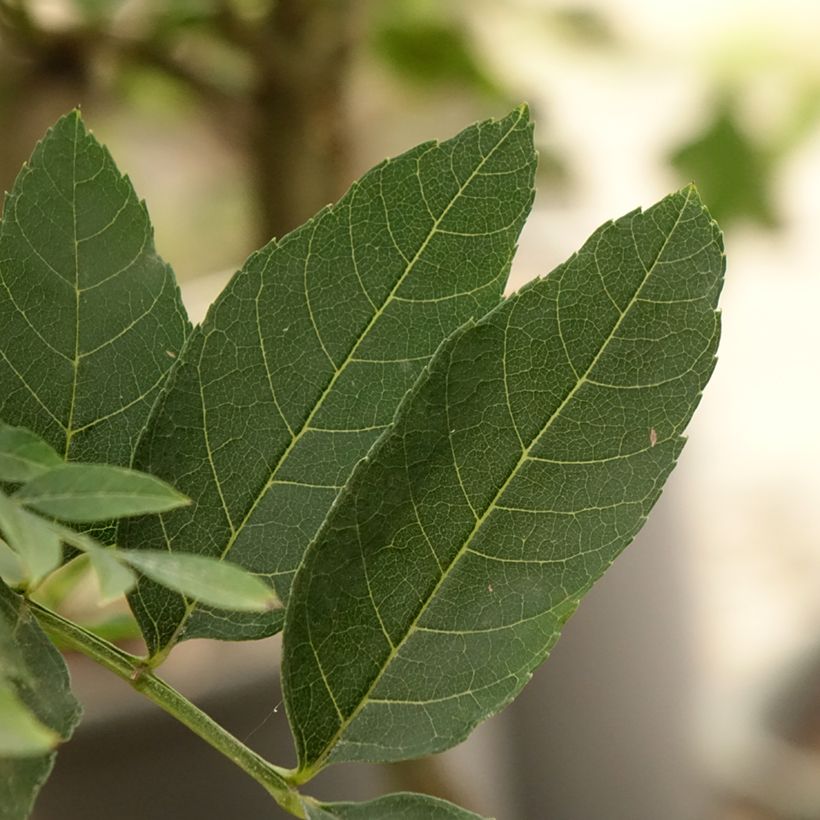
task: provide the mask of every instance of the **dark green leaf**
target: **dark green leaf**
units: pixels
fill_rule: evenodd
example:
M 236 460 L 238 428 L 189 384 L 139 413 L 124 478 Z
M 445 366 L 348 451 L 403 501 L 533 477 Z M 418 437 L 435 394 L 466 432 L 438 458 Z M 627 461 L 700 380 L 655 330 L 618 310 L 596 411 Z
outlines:
M 344 803 L 320 804 L 308 798 L 303 800 L 307 820 L 483 820 L 480 816 L 456 806 L 443 800 L 420 794 L 406 793 L 398 793 L 362 803 Z
M 18 556 L 24 570 L 24 576 L 28 581 L 36 582 L 58 567 L 62 558 L 62 550 L 59 539 L 46 522 L 37 516 L 31 514 L 19 506 L 14 498 L 10 498 L 0 491 L 0 530 L 8 544 Z
M 713 368 L 720 326 L 715 307 L 723 274 L 722 237 L 691 187 L 642 212 L 635 212 L 600 228 L 577 254 L 547 277 L 532 283 L 472 327 L 455 334 L 439 352 L 400 411 L 394 426 L 357 470 L 304 559 L 294 583 L 285 625 L 283 686 L 304 779 L 332 760 L 399 760 L 440 751 L 460 742 L 478 722 L 498 711 L 516 695 L 551 648 L 579 600 L 641 528 L 684 444 L 681 436 Z
M 40 512 L 62 520 L 76 522 L 92 522 L 173 509 L 189 503 L 187 499 L 167 484 L 154 476 L 124 468 L 98 464 L 66 464 L 42 475 L 23 486 L 14 497 L 26 505 Z
M 278 602 L 275 593 L 268 585 L 237 565 L 223 560 L 192 554 L 142 550 L 129 550 L 120 553 L 121 557 L 152 580 L 189 598 L 212 606 L 229 608 L 239 611 L 268 611 Z
M 0 419 L 31 428 L 67 459 L 129 465 L 135 444 L 167 373 L 183 343 L 188 326 L 172 271 L 155 253 L 149 218 L 127 178 L 120 175 L 107 151 L 85 129 L 76 111 L 60 120 L 38 146 L 6 199 L 0 237 Z
M 63 463 L 62 459 L 49 445 L 33 432 L 25 428 L 8 426 L 0 422 L 0 481 L 14 483 L 25 482 Z
M 135 465 L 169 481 L 195 500 L 192 509 L 120 526 L 119 544 L 124 547 L 159 549 L 228 558 L 272 583 L 283 602 L 304 552 L 355 465 L 391 421 L 399 402 L 443 339 L 470 317 L 481 315 L 499 302 L 519 232 L 531 205 L 535 156 L 527 111 L 523 107 L 501 121 L 482 122 L 443 144 L 427 143 L 377 167 L 356 183 L 340 202 L 282 240 L 253 255 L 228 286 L 188 343 L 138 452 Z M 130 600 L 154 655 L 179 637 L 260 638 L 278 629 L 281 614 L 253 615 L 188 608 L 181 598 L 142 580 Z
M 79 720 L 81 709 L 70 690 L 67 670 L 62 657 L 43 632 L 30 612 L 25 601 L 0 582 L 0 677 L 10 684 L 15 696 L 25 705 L 39 722 L 61 740 L 68 739 Z M 50 772 L 55 757 L 53 752 L 34 756 L 16 757 L 0 754 L 0 819 L 5 820 L 23 820 L 28 816 L 37 793 Z

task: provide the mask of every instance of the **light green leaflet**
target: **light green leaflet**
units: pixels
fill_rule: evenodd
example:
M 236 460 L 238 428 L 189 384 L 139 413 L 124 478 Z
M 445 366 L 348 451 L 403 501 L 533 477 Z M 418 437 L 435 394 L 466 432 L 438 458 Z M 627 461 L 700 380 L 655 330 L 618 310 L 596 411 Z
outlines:
M 284 681 L 287 710 L 297 743 L 300 779 L 307 779 L 329 761 L 395 760 L 439 752 L 461 741 L 475 725 L 510 702 L 557 640 L 561 627 L 585 593 L 642 526 L 683 446 L 682 435 L 714 366 L 720 324 L 716 308 L 724 266 L 720 233 L 691 187 L 599 229 L 576 255 L 544 279 L 534 282 L 471 327 L 458 332 L 444 345 L 400 410 L 394 426 L 357 470 L 308 552 L 293 585 L 284 636 Z
M 25 505 L 42 513 L 65 521 L 90 522 L 168 510 L 188 504 L 188 500 L 167 484 L 153 476 L 125 468 L 101 464 L 64 464 L 31 480 L 15 493 L 15 498 Z
M 25 428 L 7 426 L 0 421 L 0 481 L 15 483 L 28 481 L 63 463 L 62 458 L 45 442 L 31 431 Z
M 62 558 L 62 549 L 59 538 L 52 530 L 47 522 L 21 508 L 12 497 L 8 496 L 0 490 L 0 532 L 8 545 L 13 549 L 22 566 L 24 578 L 35 583 L 43 578 L 59 566 Z M 9 581 L 15 576 L 13 571 L 11 576 L 3 576 Z
M 229 561 L 217 561 L 210 557 L 183 553 L 176 554 L 149 550 L 119 551 L 122 558 L 154 581 L 198 601 L 207 602 L 214 606 L 231 607 L 238 611 L 262 611 L 273 608 L 277 603 L 274 591 L 260 580 Z
M 0 581 L 0 677 L 22 703 L 26 705 L 35 719 L 61 740 L 69 738 L 80 717 L 80 707 L 70 691 L 67 670 L 61 656 L 34 619 L 22 598 L 11 591 Z M 22 820 L 28 816 L 36 794 L 52 768 L 55 753 L 49 752 L 18 757 L 0 755 L 0 820 Z
M 483 820 L 480 816 L 442 800 L 424 795 L 408 793 L 395 793 L 375 800 L 362 803 L 345 803 L 319 804 L 306 798 L 303 802 L 307 820 L 388 820 L 456 820 Z
M 10 548 L 4 540 L 0 539 L 0 579 L 5 580 L 9 584 L 13 586 L 17 586 L 21 584 L 28 578 L 31 573 L 30 567 L 24 566 L 18 553 Z
M 119 561 L 112 552 L 104 547 L 100 546 L 88 550 L 89 559 L 97 579 L 100 600 L 101 604 L 111 601 L 129 592 L 136 585 L 136 577 L 135 573 Z
M 6 199 L 0 231 L 0 419 L 33 429 L 67 459 L 129 465 L 136 442 L 167 373 L 183 343 L 188 326 L 172 271 L 155 253 L 149 220 L 128 179 L 120 175 L 107 151 L 85 129 L 77 112 L 62 118 L 43 138 Z
M 58 734 L 47 727 L 37 719 L 19 698 L 10 682 L 0 679 L 0 758 L 28 757 L 53 751 L 60 739 Z
M 192 508 L 120 525 L 119 545 L 226 557 L 272 583 L 286 603 L 292 578 L 306 548 L 356 464 L 390 422 L 401 399 L 444 338 L 471 317 L 479 317 L 499 302 L 520 229 L 532 203 L 535 157 L 528 114 L 523 106 L 501 121 L 482 122 L 443 144 L 427 143 L 376 167 L 356 183 L 340 202 L 282 240 L 253 255 L 229 285 L 189 341 L 139 448 L 135 466 L 161 477 L 194 500 Z M 130 599 L 153 655 L 163 653 L 178 640 L 192 637 L 259 638 L 280 628 L 281 612 L 253 615 L 188 606 L 183 599 L 144 580 Z
M 62 555 L 61 541 L 88 554 L 98 579 L 102 598 L 108 600 L 131 590 L 136 582 L 136 575 L 128 566 L 133 566 L 147 577 L 185 597 L 213 606 L 229 606 L 238 611 L 265 612 L 278 603 L 270 586 L 231 562 L 200 555 L 146 550 L 121 550 L 105 546 L 91 537 L 36 514 L 40 513 L 67 521 L 90 522 L 130 515 L 162 512 L 188 503 L 186 498 L 156 477 L 122 467 L 100 464 L 64 463 L 37 435 L 21 428 L 5 428 L 15 430 L 14 442 L 23 441 L 29 450 L 34 443 L 57 458 L 58 466 L 39 470 L 10 497 L 0 490 L 0 533 L 8 543 L 0 540 L 0 578 L 11 584 L 36 583 L 59 566 Z M 4 705 L 13 707 L 13 700 L 5 699 Z M 12 469 L 17 469 L 20 462 L 12 462 Z M 37 463 L 27 458 L 26 464 Z

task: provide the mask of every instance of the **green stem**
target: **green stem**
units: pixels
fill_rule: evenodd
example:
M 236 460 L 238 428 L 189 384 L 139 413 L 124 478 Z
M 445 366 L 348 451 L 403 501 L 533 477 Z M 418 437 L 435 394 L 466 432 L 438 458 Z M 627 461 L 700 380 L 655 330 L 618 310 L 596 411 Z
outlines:
M 305 817 L 300 795 L 286 779 L 287 771 L 271 764 L 236 738 L 171 686 L 148 669 L 144 660 L 124 651 L 37 603 L 29 601 L 29 606 L 44 630 L 63 645 L 86 655 L 127 682 L 135 689 L 183 724 L 230 760 L 262 786 L 282 808 L 299 818 Z

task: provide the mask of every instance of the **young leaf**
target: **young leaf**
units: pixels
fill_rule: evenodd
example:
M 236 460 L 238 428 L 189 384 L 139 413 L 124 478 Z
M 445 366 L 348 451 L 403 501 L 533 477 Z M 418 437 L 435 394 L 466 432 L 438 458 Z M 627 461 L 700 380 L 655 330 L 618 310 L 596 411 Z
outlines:
M 25 482 L 63 463 L 62 459 L 52 447 L 31 431 L 25 428 L 8 426 L 0 421 L 0 481 L 14 483 Z
M 28 610 L 26 602 L 0 582 L 0 675 L 11 687 L 15 697 L 27 707 L 39 723 L 61 740 L 67 740 L 79 720 L 81 711 L 69 688 L 68 674 L 64 661 Z M 54 759 L 54 752 L 18 757 L 0 751 L 0 816 L 5 820 L 23 820 L 28 816 L 37 793 L 51 770 Z
M 212 606 L 252 612 L 269 610 L 278 603 L 274 591 L 262 581 L 235 564 L 226 561 L 193 554 L 143 550 L 120 551 L 120 558 L 126 561 L 152 580 L 187 597 Z
M 10 586 L 16 586 L 22 583 L 26 580 L 27 574 L 20 559 L 20 556 L 14 551 L 0 538 L 0 579 Z
M 98 464 L 65 464 L 30 481 L 17 491 L 15 498 L 31 508 L 64 521 L 79 522 L 92 522 L 173 509 L 189 503 L 187 499 L 167 484 L 151 475 L 124 468 Z
M 27 757 L 53 751 L 60 739 L 58 734 L 42 724 L 21 701 L 10 684 L 0 678 L 0 758 Z
M 480 816 L 440 799 L 425 795 L 409 793 L 396 793 L 370 801 L 359 803 L 343 803 L 321 804 L 309 798 L 302 799 L 307 820 L 378 820 L 383 817 L 392 820 L 483 820 Z
M 443 339 L 470 317 L 482 315 L 499 302 L 519 232 L 532 202 L 535 156 L 527 111 L 523 107 L 502 120 L 479 123 L 443 144 L 427 143 L 376 167 L 352 187 L 340 202 L 288 236 L 252 256 L 211 309 L 203 325 L 194 332 L 138 450 L 135 465 L 165 479 L 195 500 L 190 510 L 120 525 L 118 541 L 122 547 L 145 547 L 228 558 L 270 581 L 284 602 L 301 557 L 355 465 L 391 421 L 400 400 Z M 186 605 L 181 598 L 142 580 L 130 599 L 152 653 L 158 653 L 183 637 L 259 638 L 277 629 L 280 615 L 272 612 L 268 619 Z
M 86 547 L 92 567 L 96 575 L 99 587 L 101 603 L 111 601 L 129 592 L 136 584 L 136 574 L 122 563 L 117 554 L 101 545 L 90 548 Z
M 585 593 L 641 528 L 683 446 L 682 435 L 713 368 L 720 326 L 716 306 L 724 268 L 720 233 L 691 187 L 666 198 L 646 212 L 634 212 L 597 230 L 581 251 L 547 277 L 529 285 L 475 325 L 456 334 L 441 349 L 399 413 L 394 426 L 358 470 L 307 553 L 293 586 L 285 627 L 283 676 L 287 709 L 297 744 L 302 780 L 330 761 L 402 759 L 441 751 L 461 741 L 474 726 L 513 699 L 558 638 L 562 625 Z
M 23 509 L 11 498 L 0 491 L 0 530 L 8 544 L 18 556 L 23 566 L 26 580 L 36 582 L 58 567 L 62 558 L 62 550 L 59 539 L 46 522 Z
M 77 111 L 61 119 L 43 138 L 6 199 L 0 231 L 0 415 L 8 423 L 25 425 L 40 435 L 66 459 L 130 465 L 134 445 L 168 371 L 183 344 L 188 325 L 173 274 L 155 252 L 150 222 L 128 179 L 120 175 L 107 151 L 85 129 Z

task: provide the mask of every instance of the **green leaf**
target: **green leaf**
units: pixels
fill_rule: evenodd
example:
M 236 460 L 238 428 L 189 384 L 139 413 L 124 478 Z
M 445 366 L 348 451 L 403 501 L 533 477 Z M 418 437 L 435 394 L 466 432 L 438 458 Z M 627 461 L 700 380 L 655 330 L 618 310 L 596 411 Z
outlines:
M 121 551 L 120 556 L 152 580 L 189 598 L 213 606 L 253 612 L 269 610 L 278 603 L 275 593 L 268 585 L 237 565 L 223 560 L 192 554 L 142 550 Z
M 49 445 L 33 432 L 25 428 L 8 426 L 0 421 L 0 480 L 13 483 L 25 482 L 63 464 L 63 460 Z
M 391 421 L 400 400 L 444 338 L 472 316 L 480 316 L 499 302 L 519 232 L 531 205 L 535 159 L 528 113 L 523 107 L 502 120 L 481 122 L 445 143 L 426 143 L 371 170 L 336 204 L 293 233 L 253 255 L 228 286 L 189 341 L 138 452 L 135 465 L 167 480 L 195 501 L 189 510 L 120 525 L 119 544 L 228 558 L 269 581 L 286 603 L 291 580 L 307 547 L 355 465 Z M 262 638 L 279 628 L 280 613 L 247 616 L 187 606 L 181 598 L 142 580 L 130 600 L 153 655 L 163 651 L 181 637 Z
M 100 594 L 100 604 L 105 603 L 120 597 L 132 589 L 136 583 L 136 574 L 122 561 L 121 554 L 115 547 L 103 544 L 86 533 L 80 533 L 56 522 L 47 523 L 62 541 L 85 554 L 96 576 Z M 77 578 L 84 571 L 79 555 L 74 562 L 64 565 L 58 574 L 50 578 L 45 593 L 57 595 L 53 606 L 58 605 L 68 591 L 76 584 Z M 61 575 L 65 581 L 65 587 L 61 588 L 60 579 Z M 73 565 L 74 571 L 69 570 Z M 57 588 L 53 589 L 56 582 Z
M 59 735 L 42 724 L 21 701 L 10 684 L 0 680 L 0 758 L 26 757 L 51 752 L 60 740 Z
M 7 496 L 0 490 L 0 530 L 8 544 L 18 556 L 23 566 L 26 579 L 35 583 L 60 565 L 62 557 L 62 550 L 59 539 L 45 521 L 21 508 L 14 499 Z
M 0 582 L 0 676 L 17 699 L 25 705 L 37 721 L 60 740 L 68 740 L 80 717 L 81 709 L 70 690 L 67 670 L 63 659 L 32 616 L 25 601 Z M 0 819 L 5 820 L 23 820 L 28 816 L 37 793 L 50 772 L 54 759 L 54 752 L 16 757 L 0 750 Z M 5 716 L 0 721 L 5 729 Z
M 32 509 L 65 521 L 78 522 L 91 522 L 168 510 L 189 504 L 188 499 L 164 482 L 151 475 L 124 468 L 98 464 L 65 464 L 32 480 L 17 491 L 14 497 Z
M 94 548 L 86 548 L 93 569 L 97 578 L 100 592 L 101 603 L 111 601 L 128 593 L 136 584 L 136 574 L 123 564 L 117 553 L 100 545 Z
M 155 253 L 150 222 L 127 177 L 121 176 L 108 153 L 85 129 L 77 111 L 61 119 L 39 144 L 6 199 L 0 233 L 0 417 L 7 423 L 25 425 L 41 436 L 66 459 L 130 465 L 134 446 L 169 370 L 185 339 L 188 325 L 172 271 Z
M 515 697 L 558 638 L 562 625 L 585 593 L 641 528 L 683 446 L 682 435 L 711 373 L 720 329 L 716 306 L 724 267 L 720 232 L 691 187 L 599 229 L 576 255 L 546 278 L 532 283 L 476 324 L 452 336 L 400 410 L 394 426 L 357 470 L 307 554 L 293 585 L 285 626 L 283 677 L 288 714 L 296 738 L 302 781 L 330 761 L 403 759 L 441 751 L 461 741 L 473 727 Z
M 26 580 L 27 574 L 20 559 L 20 556 L 14 551 L 0 538 L 0 580 L 4 581 L 10 586 L 18 586 Z
M 425 795 L 409 793 L 396 793 L 370 801 L 359 803 L 343 803 L 321 804 L 309 798 L 302 799 L 307 820 L 394 820 L 483 820 L 480 816 L 440 799 Z

